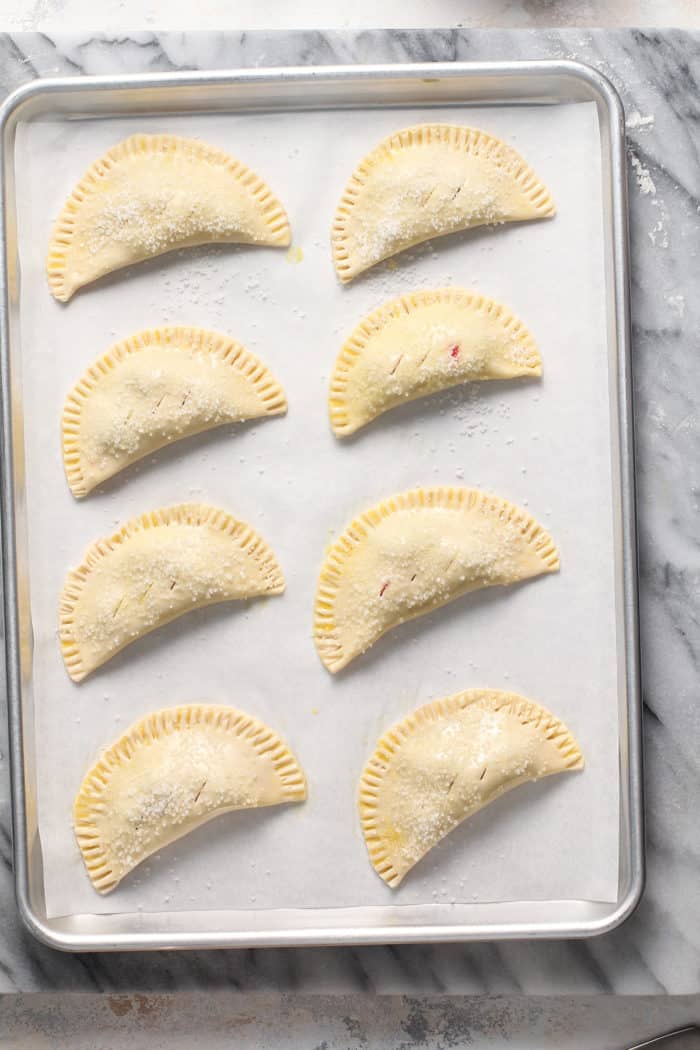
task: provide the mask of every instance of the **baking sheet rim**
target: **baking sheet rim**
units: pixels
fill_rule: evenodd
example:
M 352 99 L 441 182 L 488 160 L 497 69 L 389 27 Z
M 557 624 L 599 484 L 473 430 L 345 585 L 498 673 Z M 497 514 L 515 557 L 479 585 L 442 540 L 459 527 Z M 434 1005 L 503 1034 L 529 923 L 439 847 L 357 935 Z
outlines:
M 536 937 L 588 936 L 609 931 L 626 919 L 640 900 L 644 882 L 642 771 L 636 572 L 636 536 L 631 389 L 625 146 L 622 103 L 611 83 L 595 70 L 579 62 L 549 60 L 532 62 L 303 67 L 266 69 L 37 80 L 15 91 L 0 110 L 3 157 L 2 235 L 5 248 L 2 259 L 0 317 L 2 401 L 2 481 L 0 519 L 2 523 L 6 674 L 9 722 L 15 880 L 18 905 L 24 923 L 39 940 L 61 950 L 114 950 L 174 947 L 247 947 L 281 945 L 361 944 Z M 62 921 L 43 919 L 31 898 L 27 798 L 28 762 L 26 758 L 22 708 L 12 418 L 8 220 L 12 212 L 8 185 L 14 130 L 26 105 L 48 97 L 132 89 L 151 90 L 156 87 L 174 92 L 192 86 L 222 90 L 238 84 L 300 85 L 322 94 L 323 87 L 380 80 L 384 89 L 404 77 L 425 88 L 427 103 L 439 101 L 432 86 L 446 81 L 539 76 L 554 82 L 546 95 L 541 89 L 527 100 L 557 104 L 556 77 L 578 80 L 606 118 L 600 125 L 605 173 L 610 175 L 607 247 L 612 253 L 614 292 L 611 297 L 617 358 L 619 490 L 622 549 L 617 571 L 621 586 L 627 702 L 621 744 L 621 895 L 610 910 L 594 917 L 562 922 L 419 925 L 388 925 L 363 928 L 306 926 L 275 931 L 245 930 L 208 932 L 170 931 L 118 933 L 75 933 L 62 929 Z M 481 93 L 468 101 L 507 103 L 513 96 Z M 120 103 L 120 112 L 132 112 L 134 107 Z M 113 917 L 91 917 L 96 922 Z

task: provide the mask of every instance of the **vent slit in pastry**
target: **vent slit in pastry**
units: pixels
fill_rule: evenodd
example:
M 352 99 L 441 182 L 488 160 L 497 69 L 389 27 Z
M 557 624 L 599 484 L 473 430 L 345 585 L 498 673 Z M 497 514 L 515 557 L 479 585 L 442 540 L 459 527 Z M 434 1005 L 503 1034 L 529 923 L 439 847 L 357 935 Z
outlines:
M 345 283 L 367 269 L 409 247 L 440 236 L 476 226 L 551 217 L 556 212 L 548 190 L 521 156 L 505 143 L 477 129 L 445 124 L 428 124 L 407 128 L 388 137 L 363 159 L 353 173 L 338 206 L 332 229 L 332 248 L 337 275 Z
M 393 496 L 357 517 L 330 547 L 320 573 L 315 604 L 315 641 L 321 660 L 331 672 L 339 671 L 397 625 L 429 612 L 469 592 L 485 587 L 510 584 L 559 569 L 559 553 L 550 536 L 527 512 L 501 498 L 468 488 L 440 486 L 416 489 Z
M 83 780 L 74 805 L 74 830 L 91 883 L 102 895 L 112 891 L 127 874 L 149 856 L 220 814 L 235 810 L 272 806 L 306 799 L 305 775 L 285 743 L 275 732 L 251 716 L 227 706 L 193 704 L 159 711 L 146 716 L 103 752 Z
M 359 791 L 360 819 L 371 863 L 382 879 L 392 887 L 398 886 L 408 871 L 435 845 L 462 822 L 512 788 L 554 774 L 584 768 L 583 754 L 566 726 L 543 707 L 516 694 L 496 690 L 473 689 L 423 706 L 382 736 L 363 773 Z
M 284 577 L 273 552 L 251 526 L 216 508 L 200 504 L 186 504 L 156 510 L 128 522 L 116 534 L 99 540 L 86 551 L 81 565 L 68 573 L 61 596 L 59 635 L 64 662 L 70 678 L 78 682 L 138 638 L 196 608 L 226 601 L 281 594 L 284 590 Z
M 93 363 L 65 399 L 62 424 L 63 456 L 68 484 L 78 499 L 129 465 L 165 445 L 223 424 L 284 413 L 287 407 L 284 391 L 269 370 L 246 348 L 222 335 L 197 328 L 175 327 L 143 331 L 119 343 Z
M 241 243 L 287 247 L 291 240 L 285 209 L 266 184 L 244 164 L 221 150 L 200 141 L 168 135 L 136 134 L 113 147 L 87 171 L 64 205 L 52 231 L 47 262 L 50 291 L 59 301 L 67 301 L 78 289 L 115 270 L 176 249 L 211 243 Z
M 387 303 L 360 322 L 340 351 L 330 383 L 329 409 L 332 428 L 338 437 L 350 435 L 384 412 L 396 406 L 467 382 L 542 375 L 541 358 L 534 340 L 525 326 L 507 308 L 484 296 L 461 289 L 448 289 L 410 293 Z

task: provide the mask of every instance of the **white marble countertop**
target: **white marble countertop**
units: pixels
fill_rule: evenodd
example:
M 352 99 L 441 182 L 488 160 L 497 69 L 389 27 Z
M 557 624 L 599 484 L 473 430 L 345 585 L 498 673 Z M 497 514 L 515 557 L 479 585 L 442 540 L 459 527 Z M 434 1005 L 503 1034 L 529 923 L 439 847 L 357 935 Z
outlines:
M 0 736 L 0 899 L 4 918 L 0 930 L 0 991 L 68 990 L 157 991 L 212 987 L 340 992 L 540 994 L 680 994 L 700 992 L 700 895 L 696 889 L 700 831 L 694 810 L 700 762 L 694 741 L 700 718 L 698 680 L 698 613 L 693 601 L 700 586 L 700 551 L 696 537 L 700 480 L 696 393 L 695 338 L 700 326 L 700 301 L 697 294 L 700 194 L 700 35 L 676 30 L 573 31 L 460 30 L 194 34 L 142 32 L 98 37 L 78 32 L 58 38 L 48 33 L 0 35 L 0 86 L 5 92 L 35 76 L 339 62 L 571 57 L 596 65 L 615 81 L 628 114 L 631 207 L 634 361 L 638 466 L 642 640 L 644 681 L 648 839 L 648 886 L 639 910 L 618 932 L 588 942 L 516 943 L 424 947 L 66 956 L 40 946 L 20 927 L 12 896 L 6 745 Z
M 294 30 L 321 27 L 326 30 L 373 28 L 380 21 L 383 26 L 418 28 L 449 25 L 477 28 L 507 27 L 511 28 L 665 26 L 700 28 L 700 7 L 695 0 L 588 0 L 550 0 L 534 3 L 529 0 L 383 0 L 379 8 L 375 0 L 356 0 L 350 5 L 334 0 L 297 0 L 293 3 L 263 2 L 256 0 L 201 0 L 195 5 L 189 0 L 100 0 L 98 15 L 93 0 L 2 0 L 2 26 L 8 30 L 35 30 L 53 33 L 94 28 L 97 21 L 102 30 L 132 31 L 143 26 L 162 26 L 202 30 Z

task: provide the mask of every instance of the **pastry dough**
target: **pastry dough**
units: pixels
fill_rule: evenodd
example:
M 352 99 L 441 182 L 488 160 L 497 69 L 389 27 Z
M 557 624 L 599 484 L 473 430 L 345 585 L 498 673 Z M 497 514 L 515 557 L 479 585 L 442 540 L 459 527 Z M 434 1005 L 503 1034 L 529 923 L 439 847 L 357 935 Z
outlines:
M 291 239 L 288 218 L 280 201 L 254 172 L 225 152 L 196 140 L 167 135 L 136 134 L 113 147 L 86 172 L 62 209 L 51 234 L 47 263 L 48 279 L 52 294 L 60 301 L 68 301 L 76 290 L 115 270 L 175 249 L 210 243 L 243 243 L 287 247 Z
M 565 725 L 544 708 L 516 694 L 496 690 L 472 689 L 421 707 L 382 736 L 363 773 L 360 784 L 359 809 L 364 836 L 373 867 L 389 886 L 397 887 L 409 870 L 434 846 L 464 820 L 506 792 L 526 782 L 561 772 L 583 769 L 584 760 L 577 743 Z
M 88 549 L 80 566 L 67 574 L 60 602 L 60 644 L 69 676 L 77 682 L 135 640 L 195 608 L 224 601 L 283 593 L 285 580 L 273 552 L 251 526 L 218 509 L 200 504 L 184 504 L 150 512 L 126 523 L 116 534 L 98 541 Z
M 290 750 L 275 732 L 251 716 L 226 706 L 193 704 L 155 712 L 140 720 L 106 750 L 85 776 L 74 805 L 74 831 L 90 878 L 97 892 L 107 894 L 143 860 L 221 813 L 304 800 L 307 794 L 304 774 Z
M 415 489 L 391 497 L 357 517 L 330 548 L 320 574 L 315 603 L 315 640 L 321 660 L 331 672 L 337 672 L 397 625 L 431 611 L 471 591 L 490 586 L 510 584 L 559 569 L 559 554 L 549 534 L 525 511 L 500 498 L 471 489 L 443 486 Z
M 556 212 L 548 190 L 518 153 L 502 141 L 474 128 L 445 124 L 425 124 L 404 129 L 387 138 L 362 160 L 352 175 L 339 204 L 332 227 L 332 246 L 337 275 L 345 283 L 379 262 L 411 246 L 436 237 L 477 226 L 550 217 Z
M 337 436 L 347 436 L 392 407 L 465 382 L 541 375 L 541 358 L 534 340 L 524 325 L 507 308 L 484 296 L 461 289 L 418 291 L 387 303 L 363 320 L 356 328 L 341 350 L 331 378 L 329 404 L 332 428 Z
M 250 351 L 222 335 L 196 328 L 176 327 L 144 331 L 117 344 L 92 364 L 66 398 L 62 420 L 63 460 L 69 485 L 75 497 L 85 497 L 94 487 L 142 457 L 171 442 L 226 423 L 286 412 L 287 404 L 283 389 L 265 366 Z

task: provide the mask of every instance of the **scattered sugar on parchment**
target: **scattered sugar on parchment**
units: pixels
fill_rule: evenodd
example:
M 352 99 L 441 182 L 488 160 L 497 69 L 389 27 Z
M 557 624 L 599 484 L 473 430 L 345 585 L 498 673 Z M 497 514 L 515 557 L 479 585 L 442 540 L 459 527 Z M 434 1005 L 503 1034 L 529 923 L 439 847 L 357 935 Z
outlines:
M 423 262 L 433 254 L 433 242 L 428 241 L 409 250 L 404 251 L 380 264 L 368 273 L 364 279 L 378 301 L 394 298 L 406 292 L 416 291 L 415 264 Z M 444 270 L 441 275 L 433 278 L 434 287 L 447 287 L 455 283 L 454 273 Z M 341 326 L 336 333 L 343 330 Z

